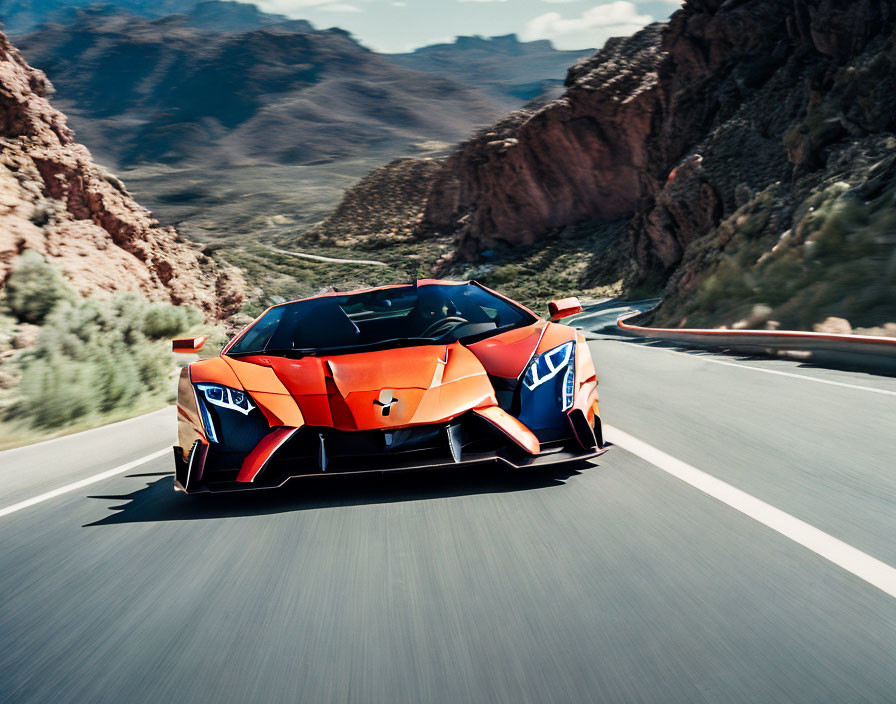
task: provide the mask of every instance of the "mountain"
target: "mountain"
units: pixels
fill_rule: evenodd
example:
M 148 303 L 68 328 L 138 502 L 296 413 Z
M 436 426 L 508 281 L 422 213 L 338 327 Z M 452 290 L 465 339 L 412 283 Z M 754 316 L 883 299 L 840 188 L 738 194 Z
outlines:
M 41 24 L 63 16 L 73 8 L 84 7 L 95 4 L 96 0 L 0 0 L 0 19 L 7 33 L 17 34 L 29 31 Z M 188 12 L 197 4 L 196 0 L 117 0 L 116 6 L 133 13 L 146 16 L 161 16 L 175 13 Z
M 460 36 L 452 43 L 437 44 L 420 48 L 411 53 L 388 55 L 389 61 L 412 69 L 440 75 L 462 83 L 472 83 L 497 99 L 507 101 L 508 110 L 518 107 L 523 103 L 546 96 L 557 97 L 563 88 L 563 78 L 570 65 L 593 54 L 593 50 L 571 51 L 556 50 L 547 40 L 520 42 L 515 34 L 494 37 Z
M 377 153 L 389 156 L 417 141 L 462 139 L 476 123 L 486 123 L 502 111 L 497 102 L 475 90 L 442 77 L 398 67 L 358 44 L 343 30 L 308 31 L 306 23 L 284 27 L 276 25 L 239 33 L 208 30 L 202 6 L 192 13 L 148 20 L 102 6 L 76 10 L 67 24 L 48 24 L 18 40 L 23 53 L 55 83 L 57 102 L 64 107 L 80 137 L 106 161 L 119 167 L 144 162 L 186 163 L 195 160 L 211 166 L 247 162 L 303 164 Z
M 812 328 L 835 316 L 867 329 L 896 321 L 896 239 L 894 233 L 896 186 L 896 1 L 796 0 L 690 0 L 665 23 L 652 25 L 630 37 L 610 40 L 600 52 L 570 69 L 563 97 L 544 106 L 516 111 L 460 145 L 430 178 L 424 206 L 413 202 L 403 217 L 419 237 L 455 237 L 455 255 L 440 265 L 441 272 L 466 272 L 472 263 L 506 261 L 549 245 L 581 234 L 591 243 L 577 264 L 579 288 L 619 286 L 635 294 L 662 290 L 665 299 L 654 320 L 660 324 Z
M 238 33 L 250 31 L 266 27 L 301 33 L 310 33 L 315 28 L 306 20 L 293 20 L 283 15 L 263 12 L 254 5 L 230 0 L 202 0 L 186 13 L 188 24 L 196 28 L 210 31 Z
M 214 1 L 188 4 L 180 14 L 151 18 L 140 15 L 163 10 L 161 5 L 131 2 L 56 10 L 55 19 L 16 40 L 30 63 L 44 70 L 55 85 L 54 102 L 68 114 L 71 126 L 100 162 L 124 176 L 140 201 L 192 239 L 206 243 L 229 238 L 267 238 L 283 231 L 308 226 L 326 216 L 347 188 L 370 169 L 399 157 L 436 155 L 564 76 L 570 56 L 541 42 L 523 43 L 512 37 L 486 39 L 470 38 L 405 57 L 374 54 L 340 29 L 316 30 L 309 23 L 259 11 L 253 4 Z M 436 58 L 445 66 L 439 74 Z
M 0 142 L 0 287 L 6 279 L 13 259 L 25 249 L 36 250 L 60 265 L 71 285 L 83 295 L 135 290 L 152 299 L 193 305 L 212 317 L 222 317 L 238 309 L 242 301 L 241 277 L 232 271 L 219 269 L 213 262 L 180 239 L 172 229 L 160 226 L 148 212 L 134 201 L 119 180 L 95 164 L 86 148 L 75 141 L 63 115 L 46 100 L 51 88 L 43 74 L 28 65 L 4 35 L 0 34 Z

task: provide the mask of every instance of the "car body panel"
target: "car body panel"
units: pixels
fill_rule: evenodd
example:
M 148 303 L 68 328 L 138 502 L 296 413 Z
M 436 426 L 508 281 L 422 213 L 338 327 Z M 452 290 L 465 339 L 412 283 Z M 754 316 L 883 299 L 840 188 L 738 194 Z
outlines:
M 536 351 L 547 324 L 543 320 L 530 326 L 510 331 L 469 345 L 469 349 L 480 361 L 487 372 L 493 376 L 505 378 L 516 378 L 520 376 Z
M 282 426 L 297 427 L 304 425 L 305 421 L 299 406 L 294 398 L 290 395 L 259 392 L 255 392 L 251 394 L 253 400 L 257 403 L 272 427 Z
M 548 323 L 539 341 L 536 351 L 537 355 L 551 350 L 565 343 L 576 339 L 576 331 L 570 327 L 555 323 Z
M 529 454 L 536 455 L 540 453 L 540 444 L 536 436 L 516 418 L 496 406 L 477 409 L 473 412 L 484 418 L 498 428 Z
M 242 463 L 236 481 L 241 483 L 252 482 L 263 469 L 277 450 L 295 433 L 297 429 L 284 427 L 275 429 L 263 438 L 245 458 Z
M 189 365 L 190 373 L 190 378 L 193 383 L 217 383 L 226 386 L 237 388 L 243 388 L 241 382 L 231 366 L 224 357 L 212 357 L 206 359 L 200 360 Z
M 205 443 L 207 442 L 191 379 L 190 367 L 183 367 L 180 372 L 178 384 L 177 429 L 179 448 L 185 462 L 190 449 L 198 441 Z
M 253 362 L 248 362 L 226 357 L 227 364 L 231 367 L 245 390 L 251 392 L 263 392 L 289 395 L 289 392 L 274 369 L 269 365 L 264 364 L 262 360 L 257 360 Z

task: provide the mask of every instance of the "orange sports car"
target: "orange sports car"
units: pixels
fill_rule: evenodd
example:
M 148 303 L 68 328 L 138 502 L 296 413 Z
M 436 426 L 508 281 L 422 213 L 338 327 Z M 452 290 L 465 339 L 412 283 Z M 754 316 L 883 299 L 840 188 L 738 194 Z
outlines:
M 278 487 L 293 477 L 445 467 L 490 462 L 517 469 L 584 460 L 603 453 L 595 370 L 584 336 L 573 328 L 552 322 L 582 310 L 575 298 L 550 303 L 551 322 L 476 282 L 420 280 L 415 283 L 345 293 L 335 292 L 270 307 L 223 348 L 220 356 L 193 362 L 182 370 L 178 390 L 178 445 L 175 449 L 175 487 L 188 493 Z M 204 338 L 174 340 L 175 351 L 197 352 Z

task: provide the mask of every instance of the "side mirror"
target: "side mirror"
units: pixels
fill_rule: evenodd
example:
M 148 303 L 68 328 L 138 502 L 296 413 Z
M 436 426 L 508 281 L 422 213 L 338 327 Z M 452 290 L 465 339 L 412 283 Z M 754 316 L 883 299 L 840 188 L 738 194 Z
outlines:
M 199 352 L 203 347 L 207 339 L 207 336 L 199 336 L 201 337 L 187 338 L 180 338 L 172 340 L 172 348 L 174 353 L 187 353 L 187 354 Z
M 582 307 L 577 297 L 572 297 L 549 302 L 548 307 L 551 321 L 556 321 L 570 316 L 582 312 Z

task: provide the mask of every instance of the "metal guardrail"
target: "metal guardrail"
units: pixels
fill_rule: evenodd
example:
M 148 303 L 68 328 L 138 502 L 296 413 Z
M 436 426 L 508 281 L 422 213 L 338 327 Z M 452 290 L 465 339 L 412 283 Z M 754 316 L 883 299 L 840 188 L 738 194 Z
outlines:
M 896 371 L 896 338 L 789 331 L 689 329 L 648 328 L 626 323 L 625 320 L 633 318 L 638 314 L 620 318 L 617 322 L 618 328 L 630 335 L 676 343 L 686 346 L 729 350 L 744 353 L 797 357 L 810 360 L 815 363 L 849 367 L 859 367 L 877 370 Z

